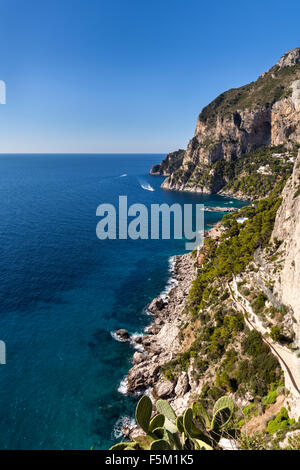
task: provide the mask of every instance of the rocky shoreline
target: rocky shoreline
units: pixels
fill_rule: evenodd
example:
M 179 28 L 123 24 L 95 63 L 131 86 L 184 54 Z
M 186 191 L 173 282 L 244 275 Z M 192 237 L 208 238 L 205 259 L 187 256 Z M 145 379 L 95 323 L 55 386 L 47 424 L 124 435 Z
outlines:
M 151 302 L 148 309 L 153 318 L 152 324 L 146 328 L 145 334 L 138 339 L 140 350 L 133 353 L 132 362 L 133 366 L 129 371 L 126 381 L 126 387 L 127 393 L 144 393 L 146 390 L 152 394 L 155 399 L 160 398 L 166 398 L 175 401 L 174 407 L 179 411 L 186 405 L 180 402 L 183 396 L 187 393 L 190 388 L 187 374 L 185 373 L 176 380 L 171 381 L 165 378 L 161 370 L 161 366 L 175 357 L 176 353 L 181 351 L 179 336 L 180 327 L 186 315 L 185 310 L 187 303 L 188 293 L 190 289 L 192 280 L 196 277 L 195 261 L 190 253 L 182 255 L 175 256 L 173 277 L 171 281 L 175 284 L 167 294 L 162 294 Z

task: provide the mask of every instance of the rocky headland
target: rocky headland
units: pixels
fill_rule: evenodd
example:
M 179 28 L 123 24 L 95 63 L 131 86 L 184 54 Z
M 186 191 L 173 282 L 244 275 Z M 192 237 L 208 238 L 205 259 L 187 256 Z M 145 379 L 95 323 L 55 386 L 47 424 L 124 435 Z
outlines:
M 194 134 L 185 151 L 181 149 L 167 155 L 160 165 L 155 165 L 149 172 L 154 175 L 158 174 L 167 176 L 162 184 L 162 188 L 209 194 L 217 193 L 254 198 L 255 194 L 255 184 L 244 179 L 250 172 L 245 173 L 238 163 L 241 157 L 254 151 L 261 146 L 276 147 L 283 145 L 290 149 L 300 140 L 300 47 L 286 53 L 270 70 L 263 73 L 256 81 L 236 89 L 230 89 L 219 96 L 202 110 L 198 117 Z M 256 167 L 250 173 L 255 175 Z M 232 189 L 233 179 L 236 184 Z M 269 191 L 267 186 L 264 195 Z M 266 176 L 266 180 L 271 179 Z
M 200 113 L 195 133 L 186 150 L 179 150 L 168 155 L 161 164 L 152 168 L 151 173 L 167 176 L 162 188 L 220 194 L 250 200 L 249 205 L 240 209 L 217 207 L 207 209 L 227 212 L 221 222 L 205 233 L 204 244 L 199 253 L 189 253 L 175 257 L 174 274 L 174 286 L 167 295 L 162 295 L 154 299 L 148 308 L 153 318 L 152 324 L 139 340 L 140 349 L 134 353 L 127 381 L 127 393 L 149 393 L 155 403 L 158 398 L 168 399 L 178 416 L 196 401 L 211 410 L 216 399 L 225 394 L 231 396 L 237 406 L 235 420 L 240 432 L 252 435 L 259 431 L 263 448 L 282 448 L 284 437 L 299 433 L 300 395 L 300 157 L 300 47 L 284 55 L 277 64 L 249 85 L 223 93 Z M 142 431 L 138 429 L 125 431 L 131 439 Z

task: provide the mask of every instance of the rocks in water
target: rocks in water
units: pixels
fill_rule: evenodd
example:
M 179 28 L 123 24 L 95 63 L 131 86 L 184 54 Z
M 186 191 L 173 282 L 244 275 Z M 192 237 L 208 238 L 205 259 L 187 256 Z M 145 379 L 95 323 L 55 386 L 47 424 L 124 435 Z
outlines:
M 143 339 L 143 335 L 139 335 L 134 338 L 134 342 L 137 344 L 142 344 Z
M 156 313 L 154 312 L 159 311 L 163 310 L 166 305 L 166 304 L 162 298 L 155 298 L 150 304 L 148 308 L 152 313 Z
M 152 325 L 146 329 L 146 333 L 141 338 L 139 342 L 144 351 L 140 350 L 135 352 L 132 359 L 133 365 L 129 372 L 127 379 L 127 390 L 129 393 L 136 392 L 141 392 L 150 387 L 153 387 L 153 395 L 158 398 L 175 399 L 175 385 L 178 393 L 178 399 L 180 403 L 178 407 L 179 414 L 182 412 L 184 404 L 188 402 L 189 391 L 192 385 L 186 373 L 180 375 L 177 387 L 175 381 L 173 382 L 166 380 L 162 373 L 161 366 L 174 358 L 176 353 L 180 351 L 180 343 L 178 339 L 179 326 L 182 322 L 182 315 L 183 309 L 186 303 L 186 292 L 188 292 L 190 284 L 195 276 L 194 261 L 190 253 L 175 258 L 174 275 L 178 282 L 171 290 L 168 294 L 168 301 L 158 298 L 154 299 L 150 304 L 149 309 L 154 316 Z
M 183 372 L 179 377 L 175 388 L 175 392 L 176 396 L 184 396 L 188 391 L 190 387 L 189 384 L 188 374 L 185 372 Z
M 158 398 L 165 398 L 170 397 L 173 393 L 175 387 L 175 383 L 167 380 L 162 380 L 164 381 L 160 381 L 155 387 L 155 392 Z
M 127 330 L 125 329 L 119 329 L 115 331 L 115 334 L 118 338 L 119 339 L 123 341 L 128 341 L 129 339 L 129 334 Z
M 142 343 L 140 344 L 142 344 L 145 349 L 146 347 L 146 349 L 150 347 L 151 343 L 151 341 L 149 335 L 144 335 L 143 340 L 142 338 Z
M 129 438 L 130 438 L 130 434 L 131 430 L 130 428 L 126 426 L 122 426 L 122 432 L 124 436 L 124 437 Z

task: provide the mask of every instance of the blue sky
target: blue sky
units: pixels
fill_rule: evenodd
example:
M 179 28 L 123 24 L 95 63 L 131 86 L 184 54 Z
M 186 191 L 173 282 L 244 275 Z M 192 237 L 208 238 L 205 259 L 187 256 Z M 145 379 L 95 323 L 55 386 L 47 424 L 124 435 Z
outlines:
M 260 73 L 274 64 L 284 52 L 300 45 L 299 36 L 300 0 L 253 0 L 249 2 L 217 0 L 213 2 L 189 0 L 0 0 L 0 78 L 7 83 L 7 105 L 0 105 L 0 152 L 153 152 L 162 153 L 185 147 L 193 134 L 197 116 L 202 108 L 224 90 L 255 80 Z

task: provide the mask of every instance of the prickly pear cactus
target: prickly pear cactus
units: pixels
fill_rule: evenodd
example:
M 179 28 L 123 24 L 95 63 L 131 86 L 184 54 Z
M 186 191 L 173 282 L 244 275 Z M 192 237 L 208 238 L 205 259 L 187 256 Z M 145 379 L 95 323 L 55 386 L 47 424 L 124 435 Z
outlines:
M 163 427 L 165 422 L 165 416 L 162 414 L 158 414 L 152 418 L 149 424 L 149 431 L 152 432 L 156 429 L 159 428 Z
M 176 415 L 170 404 L 165 400 L 163 400 L 159 399 L 156 403 L 156 408 L 159 413 L 163 415 L 168 419 L 172 421 L 175 421 L 176 419 Z
M 162 450 L 211 450 L 218 447 L 218 443 L 221 436 L 222 430 L 232 416 L 234 409 L 233 401 L 227 396 L 221 397 L 215 404 L 213 410 L 213 414 L 211 422 L 206 411 L 200 403 L 193 404 L 193 408 L 187 408 L 183 416 L 176 417 L 176 414 L 168 402 L 164 400 L 157 400 L 156 407 L 158 414 L 151 419 L 152 411 L 152 402 L 148 396 L 143 396 L 139 401 L 136 408 L 136 419 L 139 425 L 146 435 L 138 436 L 134 442 L 124 442 L 117 444 L 110 449 L 116 451 L 141 449 Z
M 213 410 L 213 416 L 211 425 L 211 429 L 215 430 L 217 428 L 221 429 L 223 427 L 228 423 L 232 416 L 234 409 L 234 404 L 231 398 L 227 396 L 222 396 L 224 397 L 219 398 L 215 404 Z
M 171 450 L 171 446 L 170 445 L 166 440 L 162 439 L 154 441 L 151 444 L 151 450 Z
M 136 408 L 136 419 L 139 425 L 143 430 L 146 434 L 147 434 L 149 430 L 150 421 L 152 413 L 152 403 L 149 397 L 145 395 L 139 400 L 139 401 Z

